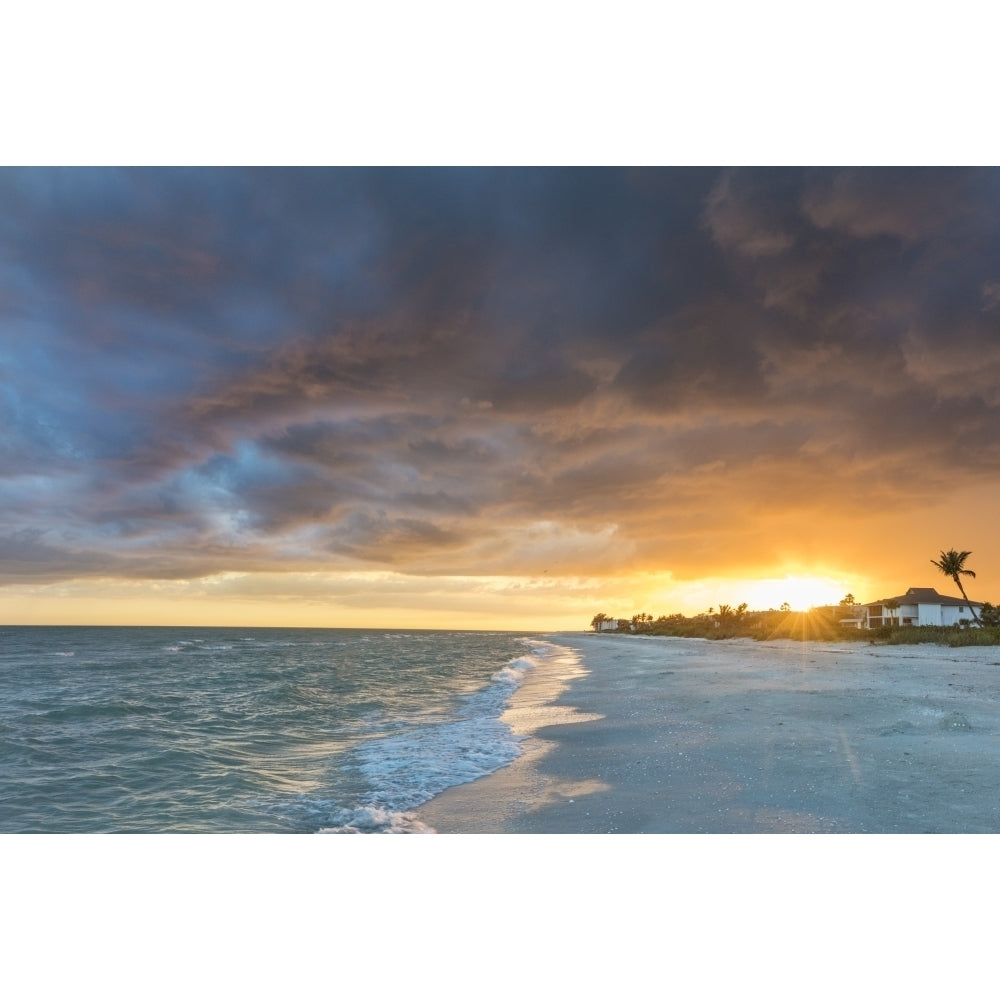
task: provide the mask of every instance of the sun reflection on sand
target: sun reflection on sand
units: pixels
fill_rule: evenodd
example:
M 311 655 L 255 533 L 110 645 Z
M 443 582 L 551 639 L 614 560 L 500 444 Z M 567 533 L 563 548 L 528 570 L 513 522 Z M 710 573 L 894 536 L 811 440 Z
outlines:
M 861 785 L 862 781 L 857 759 L 852 749 L 846 733 L 842 728 L 839 733 L 845 756 L 849 765 L 855 784 Z
M 610 791 L 613 786 L 596 779 L 580 781 L 561 781 L 544 775 L 545 783 L 537 799 L 527 811 L 535 812 L 556 802 L 568 801 L 572 803 L 576 799 L 581 799 L 593 794 Z

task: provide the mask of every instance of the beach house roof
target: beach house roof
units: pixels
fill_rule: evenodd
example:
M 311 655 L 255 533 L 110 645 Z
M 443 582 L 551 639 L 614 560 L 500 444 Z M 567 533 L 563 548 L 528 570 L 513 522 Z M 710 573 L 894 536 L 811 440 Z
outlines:
M 972 605 L 978 608 L 982 606 L 982 602 L 969 601 L 963 598 L 951 597 L 939 594 L 934 588 L 911 587 L 905 594 L 894 597 L 888 597 L 867 603 L 865 607 L 877 607 L 892 602 L 902 605 L 935 604 L 948 607 L 966 607 Z

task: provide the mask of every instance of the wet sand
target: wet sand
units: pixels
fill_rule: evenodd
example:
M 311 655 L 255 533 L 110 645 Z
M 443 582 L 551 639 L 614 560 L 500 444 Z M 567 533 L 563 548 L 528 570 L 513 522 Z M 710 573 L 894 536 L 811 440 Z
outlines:
M 1000 647 L 870 646 L 865 644 L 686 640 L 653 637 L 558 634 L 550 640 L 578 652 L 584 674 L 564 660 L 530 678 L 516 694 L 505 719 L 524 736 L 525 756 L 493 775 L 443 793 L 417 811 L 421 820 L 442 833 L 1000 833 Z

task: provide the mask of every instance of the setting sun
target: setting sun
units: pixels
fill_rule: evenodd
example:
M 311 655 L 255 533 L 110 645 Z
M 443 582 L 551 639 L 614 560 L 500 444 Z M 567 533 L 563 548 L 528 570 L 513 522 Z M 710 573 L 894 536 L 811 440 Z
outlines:
M 795 611 L 804 611 L 817 606 L 838 604 L 850 590 L 850 586 L 841 580 L 829 577 L 791 575 L 781 578 L 747 581 L 746 589 L 739 592 L 744 595 L 739 600 L 745 600 L 751 609 L 764 610 L 771 608 L 779 608 L 786 603 Z

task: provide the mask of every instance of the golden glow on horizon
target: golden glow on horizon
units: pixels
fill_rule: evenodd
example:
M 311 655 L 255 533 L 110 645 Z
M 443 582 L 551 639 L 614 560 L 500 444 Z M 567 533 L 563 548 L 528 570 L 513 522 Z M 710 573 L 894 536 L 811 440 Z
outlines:
M 745 602 L 750 610 L 780 609 L 786 602 L 792 610 L 803 611 L 816 606 L 837 604 L 850 592 L 859 600 L 873 590 L 871 580 L 859 576 L 827 571 L 811 573 L 799 571 L 766 577 L 717 577 L 685 581 L 670 580 L 667 585 L 651 591 L 645 602 L 649 607 L 635 608 L 655 616 L 679 612 L 690 616 L 727 604 L 734 608 Z M 619 617 L 625 613 L 625 608 L 619 608 Z
M 763 578 L 712 578 L 680 581 L 665 573 L 603 578 L 554 577 L 419 577 L 382 571 L 346 573 L 223 573 L 199 580 L 153 581 L 93 580 L 0 588 L 0 624 L 146 625 L 480 629 L 540 631 L 585 631 L 596 613 L 622 618 L 645 612 L 655 617 L 677 613 L 694 615 L 725 603 L 735 607 L 745 601 L 751 610 L 779 609 L 786 602 L 795 610 L 839 602 L 849 591 L 860 599 L 875 592 L 870 581 L 830 574 L 795 573 Z
M 586 629 L 592 615 L 591 588 L 575 581 L 537 580 L 500 577 L 422 578 L 380 571 L 338 574 L 318 573 L 224 573 L 199 580 L 154 581 L 88 580 L 36 585 L 18 585 L 0 589 L 0 624 L 51 625 L 121 625 L 447 629 L 551 631 Z
M 842 581 L 827 577 L 787 576 L 780 579 L 750 581 L 744 598 L 751 609 L 758 610 L 777 609 L 787 602 L 793 611 L 804 611 L 812 607 L 838 604 L 852 588 Z

